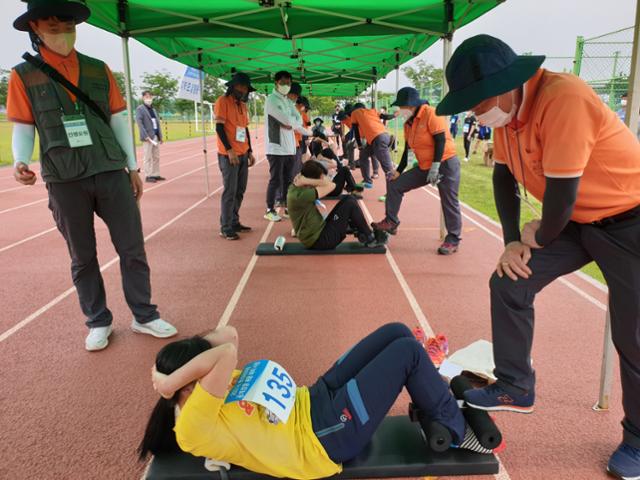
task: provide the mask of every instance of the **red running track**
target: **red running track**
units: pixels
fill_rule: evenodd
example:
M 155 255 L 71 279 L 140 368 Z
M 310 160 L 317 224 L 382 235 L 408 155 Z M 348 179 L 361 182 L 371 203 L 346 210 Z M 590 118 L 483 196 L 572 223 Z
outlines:
M 152 185 L 141 199 L 147 252 L 152 271 L 153 298 L 164 317 L 177 325 L 182 335 L 198 334 L 225 321 L 239 328 L 241 364 L 260 358 L 271 358 L 285 365 L 301 384 L 313 382 L 341 353 L 368 332 L 389 321 L 401 321 L 412 327 L 425 319 L 435 331 L 447 334 L 453 351 L 480 338 L 490 339 L 488 279 L 501 249 L 499 230 L 490 221 L 466 208 L 462 249 L 453 257 L 437 257 L 439 206 L 434 189 L 423 189 L 407 194 L 402 208 L 400 233 L 392 238 L 388 255 L 319 257 L 253 257 L 258 241 L 289 234 L 289 222 L 270 225 L 262 219 L 268 170 L 264 159 L 250 171 L 249 185 L 241 213 L 243 222 L 255 228 L 238 242 L 226 242 L 218 236 L 220 177 L 215 152 L 210 157 L 211 199 L 205 196 L 201 139 L 165 144 L 162 153 L 162 173 L 169 181 Z M 9 168 L 0 170 L 0 268 L 3 281 L 0 325 L 0 479 L 132 479 L 140 477 L 145 466 L 136 461 L 135 451 L 155 398 L 148 376 L 156 351 L 167 342 L 135 334 L 128 329 L 131 318 L 122 294 L 116 256 L 102 221 L 96 221 L 98 249 L 110 305 L 115 317 L 115 334 L 104 352 L 87 353 L 83 343 L 86 332 L 70 278 L 68 251 L 51 218 L 43 186 L 16 189 Z M 595 413 L 590 408 L 597 398 L 606 293 L 575 274 L 550 285 L 537 299 L 537 322 L 534 358 L 538 379 L 536 414 L 530 415 L 497 414 L 508 448 L 500 456 L 503 467 L 498 479 L 603 479 L 606 460 L 620 439 L 621 397 L 616 373 L 611 412 Z M 383 216 L 383 205 L 376 200 L 384 188 L 380 180 L 373 191 L 366 191 L 364 205 L 376 221 Z M 408 397 L 403 393 L 393 413 L 406 412 Z M 263 151 L 260 138 L 256 150 Z

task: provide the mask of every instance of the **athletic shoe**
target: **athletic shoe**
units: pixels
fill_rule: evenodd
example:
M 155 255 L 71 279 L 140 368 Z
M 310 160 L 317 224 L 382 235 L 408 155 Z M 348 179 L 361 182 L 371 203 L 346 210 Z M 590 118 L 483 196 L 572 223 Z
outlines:
M 140 323 L 134 318 L 131 325 L 132 330 L 137 333 L 147 334 L 159 338 L 166 338 L 174 336 L 178 333 L 175 327 L 167 322 L 159 318 L 146 323 Z
M 463 441 L 457 448 L 470 450 L 477 453 L 486 454 L 491 454 L 492 450 L 486 448 L 481 445 L 475 434 L 469 425 L 465 423 L 465 435 Z
M 373 188 L 373 183 L 371 182 L 362 182 L 362 186 L 366 189 L 370 189 Z
M 424 344 L 427 352 L 432 362 L 436 368 L 439 368 L 445 359 L 448 353 L 448 341 L 444 335 L 440 334 L 435 337 L 429 337 Z
M 469 158 L 468 157 L 464 157 L 464 162 L 468 162 L 469 160 Z
M 285 218 L 286 219 L 290 218 L 289 216 L 288 209 L 286 208 L 284 208 L 284 211 L 282 215 L 281 216 L 280 214 L 281 218 Z
M 145 182 L 150 183 L 156 183 L 157 181 L 158 180 L 154 177 L 151 177 L 149 176 L 145 178 Z
M 388 239 L 388 235 L 384 232 L 378 231 L 374 231 L 370 238 L 363 244 L 369 248 L 375 248 L 386 245 Z
M 86 350 L 91 351 L 98 351 L 103 349 L 107 347 L 109 342 L 108 338 L 112 332 L 112 325 L 102 327 L 98 327 L 90 328 L 89 333 L 85 341 L 85 346 Z
M 358 183 L 359 184 L 355 184 L 353 188 L 353 191 L 357 192 L 361 192 L 364 191 L 364 186 L 362 184 Z
M 375 230 L 380 230 L 388 233 L 392 235 L 396 235 L 399 224 L 400 223 L 396 223 L 390 220 L 385 218 L 385 219 L 379 222 L 375 222 L 371 223 L 371 227 Z
M 379 178 L 379 175 L 376 171 L 372 176 L 373 179 L 375 179 Z
M 447 242 L 445 242 L 441 244 L 437 251 L 439 255 L 450 255 L 458 251 L 458 245 Z
M 295 238 L 297 237 L 297 232 L 296 234 L 295 228 L 292 228 L 291 232 L 291 236 Z
M 379 203 L 380 202 L 386 202 L 386 195 L 383 195 L 378 198 Z
M 252 228 L 244 225 L 240 223 L 236 225 L 233 225 L 233 227 L 232 227 L 235 232 L 248 232 L 252 231 Z
M 379 230 L 374 230 L 374 236 L 379 245 L 386 245 L 388 242 L 389 238 L 389 234 L 386 232 Z
M 618 478 L 625 480 L 640 480 L 640 449 L 623 442 L 611 456 L 608 463 L 607 471 Z
M 265 213 L 264 218 L 269 221 L 276 222 L 277 222 L 281 221 L 281 217 L 279 216 L 275 210 L 269 210 Z
M 354 190 L 355 191 L 350 192 L 350 195 L 359 200 L 362 199 L 363 199 L 363 195 L 361 193 Z
M 412 332 L 418 342 L 424 347 L 426 338 L 424 331 L 420 326 L 416 326 L 413 330 Z
M 155 180 L 158 181 L 165 181 L 166 179 L 165 177 L 159 176 L 154 176 L 153 178 L 157 179 Z
M 219 234 L 223 238 L 227 240 L 239 240 L 240 236 L 238 235 L 237 231 L 233 230 L 221 230 Z
M 525 394 L 511 394 L 506 391 L 496 383 L 483 388 L 468 390 L 464 393 L 464 397 L 467 404 L 472 407 L 488 411 L 508 411 L 520 413 L 532 413 L 534 409 L 535 393 L 532 391 Z

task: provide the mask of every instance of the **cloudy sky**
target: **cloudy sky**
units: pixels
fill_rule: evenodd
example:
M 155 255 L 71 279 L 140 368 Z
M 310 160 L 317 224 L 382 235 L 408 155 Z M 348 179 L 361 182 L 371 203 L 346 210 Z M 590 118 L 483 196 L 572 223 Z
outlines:
M 458 30 L 454 36 L 454 48 L 467 38 L 479 33 L 487 33 L 505 40 L 518 53 L 529 52 L 555 57 L 574 57 L 576 36 L 590 37 L 632 26 L 634 22 L 636 0 L 611 0 L 607 2 L 600 0 L 506 0 L 506 2 L 471 24 Z M 0 68 L 8 68 L 20 62 L 21 54 L 29 47 L 27 35 L 12 29 L 12 21 L 25 10 L 25 4 L 18 0 L 2 0 L 5 12 L 0 30 L 0 44 L 6 46 L 0 50 Z M 105 60 L 115 71 L 122 71 L 122 54 L 120 38 L 87 25 L 79 26 L 77 48 L 84 53 Z M 133 40 L 131 46 L 131 56 L 134 81 L 144 72 L 165 69 L 177 75 L 184 71 L 184 66 L 159 55 Z M 442 65 L 442 43 L 438 42 L 419 57 L 435 65 Z M 550 59 L 544 64 L 548 68 L 560 71 L 571 68 L 571 59 Z M 381 80 L 379 87 L 381 91 L 394 91 L 396 78 L 392 72 L 387 79 Z M 402 74 L 400 86 L 409 85 L 407 80 Z

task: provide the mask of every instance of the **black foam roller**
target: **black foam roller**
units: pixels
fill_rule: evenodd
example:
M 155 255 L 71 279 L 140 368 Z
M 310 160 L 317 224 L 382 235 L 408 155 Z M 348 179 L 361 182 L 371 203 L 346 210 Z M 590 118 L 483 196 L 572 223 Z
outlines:
M 431 450 L 438 453 L 448 450 L 452 442 L 452 435 L 448 429 L 439 423 L 434 421 L 422 422 L 426 440 Z
M 487 449 L 495 449 L 501 444 L 502 440 L 501 433 L 486 411 L 466 406 L 462 411 L 467 422 L 477 437 L 480 444 Z M 450 385 L 452 392 L 457 399 L 464 399 L 464 392 L 473 388 L 469 380 L 463 376 L 459 375 L 452 379 Z

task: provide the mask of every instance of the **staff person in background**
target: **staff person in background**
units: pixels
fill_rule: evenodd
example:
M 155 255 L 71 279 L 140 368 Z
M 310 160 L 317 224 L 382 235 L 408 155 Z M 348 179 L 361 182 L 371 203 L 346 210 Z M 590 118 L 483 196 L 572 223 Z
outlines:
M 13 150 L 16 180 L 25 185 L 34 185 L 37 175 L 28 168 L 34 147 L 36 129 L 39 134 L 41 173 L 47 187 L 50 208 L 59 230 L 66 241 L 71 258 L 71 273 L 89 331 L 84 347 L 91 352 L 107 348 L 112 328 L 113 315 L 107 307 L 105 289 L 97 258 L 94 214 L 100 216 L 108 227 L 111 240 L 119 256 L 124 294 L 133 316 L 131 328 L 136 332 L 163 338 L 175 335 L 178 330 L 161 318 L 156 306 L 151 303 L 150 271 L 145 254 L 140 212 L 136 203 L 142 196 L 143 186 L 136 163 L 134 145 L 126 114 L 126 105 L 110 70 L 103 62 L 78 53 L 74 48 L 76 37 L 76 25 L 85 21 L 92 12 L 83 4 L 73 1 L 30 0 L 26 12 L 15 20 L 14 29 L 29 33 L 32 44 L 38 55 L 12 69 L 8 92 L 7 116 L 13 123 Z
M 226 83 L 227 89 L 226 93 L 217 99 L 214 108 L 218 148 L 218 164 L 222 175 L 224 189 L 221 198 L 220 235 L 227 240 L 236 240 L 240 238 L 238 234 L 251 231 L 251 227 L 241 224 L 239 214 L 248 180 L 248 169 L 254 165 L 255 160 L 250 143 L 249 120 L 247 104 L 249 93 L 256 90 L 251 86 L 249 75 L 237 71 L 230 81 Z
M 163 141 L 159 116 L 153 107 L 153 95 L 148 91 L 144 91 L 142 95 L 143 100 L 143 104 L 136 109 L 136 119 L 144 152 L 143 167 L 145 175 L 145 181 L 151 183 L 164 180 L 166 179 L 160 175 L 160 160 L 159 145 Z
M 446 76 L 451 89 L 437 108 L 437 114 L 444 115 L 472 109 L 481 123 L 494 129 L 494 196 L 503 231 L 505 247 L 490 282 L 492 325 L 496 383 L 482 389 L 471 390 L 464 393 L 467 403 L 480 409 L 529 413 L 534 409 L 536 379 L 531 358 L 534 329 L 534 301 L 538 292 L 557 278 L 577 270 L 593 260 L 600 267 L 608 284 L 612 339 L 619 354 L 624 416 L 622 442 L 609 459 L 608 470 L 620 478 L 640 478 L 640 142 L 584 81 L 574 75 L 556 73 L 540 68 L 545 56 L 519 56 L 501 40 L 487 35 L 478 35 L 463 42 L 455 51 L 446 69 Z M 520 202 L 530 194 L 543 203 L 541 218 L 528 223 L 520 231 Z

